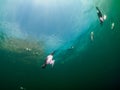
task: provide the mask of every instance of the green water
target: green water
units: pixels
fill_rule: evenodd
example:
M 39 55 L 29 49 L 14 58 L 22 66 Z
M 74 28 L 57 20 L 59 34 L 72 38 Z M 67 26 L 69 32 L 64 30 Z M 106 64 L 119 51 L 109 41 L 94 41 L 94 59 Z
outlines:
M 62 47 L 60 47 L 60 51 L 55 56 L 55 60 L 56 60 L 54 68 L 52 68 L 49 66 L 45 69 L 41 69 L 41 64 L 43 63 L 44 59 L 48 54 L 48 52 L 46 52 L 46 48 L 44 47 L 44 43 L 43 41 L 39 41 L 35 42 L 33 38 L 29 37 L 26 38 L 28 39 L 13 38 L 15 37 L 10 38 L 7 34 L 3 32 L 5 28 L 1 25 L 0 30 L 0 85 L 0 89 L 3 90 L 20 90 L 21 85 L 22 86 L 27 90 L 54 90 L 69 89 L 73 90 L 77 89 L 86 90 L 95 90 L 99 89 L 101 90 L 105 89 L 110 90 L 110 89 L 115 90 L 119 88 L 120 78 L 120 71 L 119 73 L 120 67 L 120 16 L 120 1 L 118 0 L 104 0 L 104 5 L 100 4 L 96 1 L 97 3 L 104 12 L 106 11 L 107 19 L 103 24 L 102 26 L 100 25 L 98 20 L 90 24 L 90 27 L 87 29 L 88 30 L 76 38 L 72 44 L 75 47 L 72 49 L 62 49 Z M 94 41 L 90 41 L 90 32 L 94 30 Z M 111 29 L 111 25 L 113 21 L 115 23 L 115 27 L 112 31 Z M 26 51 L 25 47 L 28 47 L 32 49 L 32 51 Z M 15 44 L 11 46 L 12 42 L 13 43 Z

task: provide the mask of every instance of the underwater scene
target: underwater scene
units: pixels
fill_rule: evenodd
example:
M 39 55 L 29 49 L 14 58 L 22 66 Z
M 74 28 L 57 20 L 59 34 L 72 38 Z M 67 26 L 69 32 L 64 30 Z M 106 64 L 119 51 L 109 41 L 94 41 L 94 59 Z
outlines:
M 79 90 L 118 90 L 120 87 L 120 25 L 120 0 L 0 0 L 0 90 Z

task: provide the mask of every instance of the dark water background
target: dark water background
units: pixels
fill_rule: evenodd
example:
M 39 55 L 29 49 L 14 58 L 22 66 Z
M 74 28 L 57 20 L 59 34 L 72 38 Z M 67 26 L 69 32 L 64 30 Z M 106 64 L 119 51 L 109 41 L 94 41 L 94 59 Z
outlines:
M 75 47 L 72 49 L 62 49 L 63 45 L 59 49 L 59 53 L 56 54 L 54 58 L 56 60 L 54 68 L 52 68 L 49 66 L 45 69 L 41 69 L 41 65 L 44 60 L 44 59 L 49 52 L 46 52 L 46 48 L 42 46 L 44 46 L 44 41 L 42 44 L 38 42 L 40 41 L 35 42 L 33 38 L 31 39 L 22 39 L 22 40 L 18 38 L 9 38 L 5 32 L 4 34 L 4 28 L 0 26 L 0 81 L 0 89 L 3 90 L 20 90 L 21 85 L 22 86 L 27 90 L 44 90 L 70 89 L 74 90 L 80 88 L 78 89 L 86 90 L 86 89 L 90 90 L 90 89 L 94 90 L 99 89 L 101 90 L 106 89 L 110 89 L 115 90 L 119 88 L 120 78 L 120 71 L 119 73 L 120 67 L 120 16 L 120 1 L 118 0 L 105 0 L 104 4 L 99 6 L 102 10 L 106 11 L 107 19 L 103 24 L 102 27 L 99 23 L 98 19 L 94 22 L 92 22 L 87 30 L 76 38 L 71 45 Z M 90 41 L 90 32 L 94 30 L 94 41 Z M 115 23 L 115 27 L 112 31 L 111 29 L 111 23 L 113 22 Z M 32 48 L 32 51 L 26 51 L 24 47 L 22 46 Z M 15 44 L 11 46 L 12 42 L 13 43 Z M 96 14 L 96 11 L 95 13 L 92 14 Z

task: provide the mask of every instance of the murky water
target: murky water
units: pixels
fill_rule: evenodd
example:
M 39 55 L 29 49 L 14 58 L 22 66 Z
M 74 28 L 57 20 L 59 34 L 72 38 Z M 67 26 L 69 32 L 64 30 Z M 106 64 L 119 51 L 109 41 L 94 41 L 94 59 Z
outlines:
M 25 0 L 27 1 L 21 0 L 1 0 L 0 3 L 1 7 L 0 12 L 0 69 L 0 89 L 24 90 L 22 89 L 28 90 L 43 89 L 41 90 L 48 89 L 56 89 L 89 89 L 115 89 L 119 87 L 120 79 L 120 75 L 119 71 L 120 67 L 119 65 L 120 61 L 120 55 L 119 57 L 120 49 L 120 17 L 119 19 L 120 13 L 119 0 L 75 0 L 77 1 L 72 0 L 66 1 L 68 0 Z M 45 59 L 48 54 L 54 50 L 58 50 L 57 51 L 54 57 L 55 61 L 54 69 L 49 66 L 45 69 L 41 69 L 41 66 Z M 103 13 L 108 17 L 101 26 L 98 19 L 95 6 L 98 6 Z M 115 28 L 111 29 L 113 22 Z

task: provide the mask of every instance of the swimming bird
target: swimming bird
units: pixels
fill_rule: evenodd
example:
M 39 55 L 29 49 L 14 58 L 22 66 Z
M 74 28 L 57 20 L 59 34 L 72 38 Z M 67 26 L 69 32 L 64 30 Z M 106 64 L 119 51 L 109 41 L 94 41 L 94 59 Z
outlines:
M 45 67 L 49 64 L 51 64 L 53 68 L 55 61 L 54 59 L 53 61 L 53 56 L 55 53 L 55 51 L 52 52 L 52 53 L 48 55 L 44 63 L 41 67 L 43 68 L 47 68 Z
M 98 7 L 96 7 L 98 17 L 101 24 L 102 24 L 107 17 L 107 16 L 102 14 L 102 13 Z

